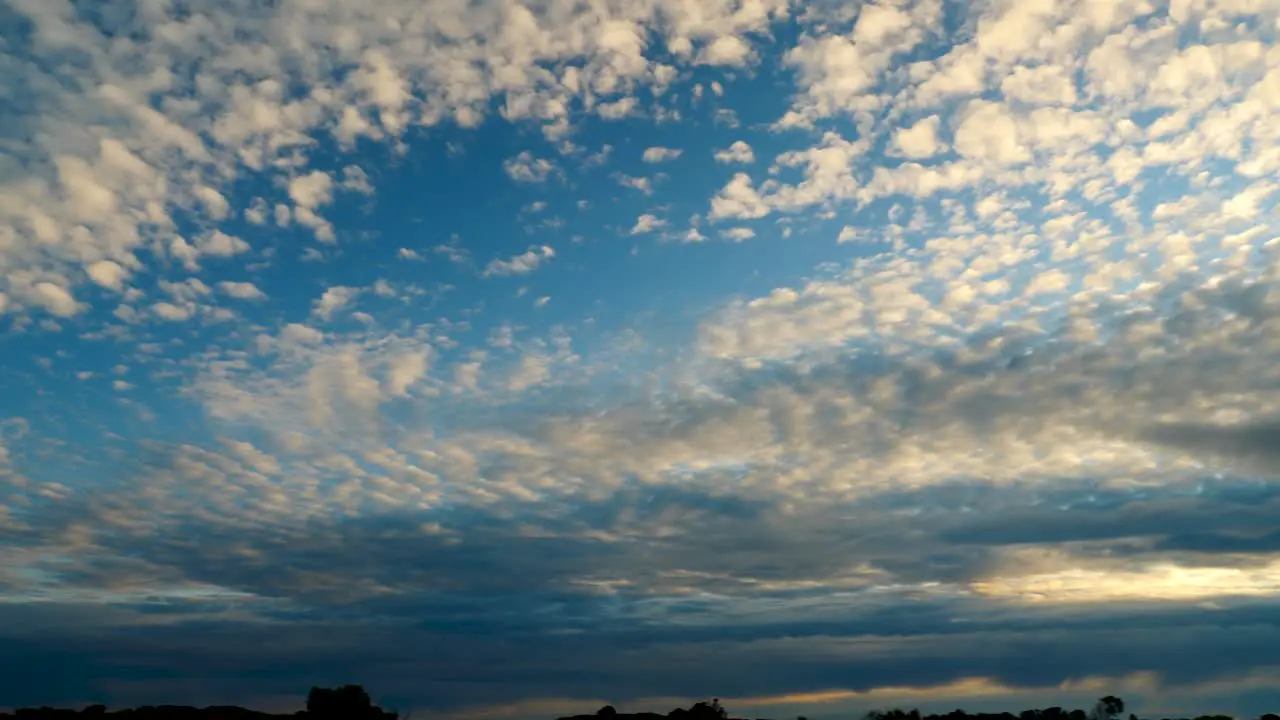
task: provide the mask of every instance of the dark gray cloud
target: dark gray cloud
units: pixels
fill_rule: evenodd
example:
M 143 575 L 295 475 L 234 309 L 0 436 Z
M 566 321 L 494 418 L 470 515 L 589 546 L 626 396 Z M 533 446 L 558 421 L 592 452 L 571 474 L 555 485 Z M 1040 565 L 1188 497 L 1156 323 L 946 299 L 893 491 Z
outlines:
M 1126 538 L 1166 538 L 1216 532 L 1265 533 L 1273 526 L 1275 513 L 1280 512 L 1280 488 L 1268 483 L 1246 482 L 1217 482 L 1208 480 L 1189 492 L 1148 491 L 1141 493 L 1119 493 L 1096 490 L 1086 500 L 1079 491 L 1029 507 L 1009 508 L 997 515 L 987 515 L 956 523 L 942 532 L 940 537 L 945 541 L 979 545 L 1034 544 L 1115 540 Z
M 1099 613 L 1089 618 L 1030 613 L 1008 625 L 994 616 L 942 630 L 929 620 L 934 608 L 876 615 L 877 628 L 857 619 L 816 631 L 798 626 L 720 628 L 715 637 L 676 629 L 619 631 L 606 628 L 581 634 L 450 631 L 354 622 L 296 623 L 284 626 L 206 623 L 93 633 L 51 632 L 40 640 L 10 640 L 0 651 L 6 682 L 20 679 L 5 694 L 18 703 L 47 701 L 50 697 L 99 697 L 118 705 L 135 702 L 248 702 L 257 697 L 303 692 L 313 682 L 361 681 L 386 702 L 441 711 L 474 704 L 513 701 L 530 697 L 609 698 L 623 703 L 657 695 L 755 696 L 841 688 L 864 689 L 902 684 L 928 686 L 973 676 L 988 676 L 1013 686 L 1042 687 L 1085 675 L 1122 675 L 1138 668 L 1159 672 L 1170 683 L 1193 683 L 1233 677 L 1273 662 L 1274 643 L 1280 641 L 1275 604 L 1212 612 Z
M 1272 470 L 1280 456 L 1280 420 L 1268 419 L 1237 425 L 1228 425 L 1201 423 L 1172 423 L 1152 425 L 1142 433 L 1148 441 L 1215 456 L 1244 461 Z
M 65 587 L 116 588 L 121 558 L 130 558 L 149 577 L 216 586 L 245 593 L 242 599 L 159 596 L 64 607 L 23 603 L 0 606 L 0 676 L 17 680 L 5 697 L 23 705 L 96 698 L 116 704 L 151 702 L 251 702 L 304 691 L 312 683 L 362 682 L 388 703 L 441 711 L 535 697 L 632 700 L 659 695 L 755 696 L 843 688 L 938 684 L 980 674 L 1019 687 L 1053 686 L 1070 677 L 1154 671 L 1174 682 L 1198 682 L 1237 675 L 1273 662 L 1280 607 L 1262 600 L 1221 599 L 1212 613 L 1190 602 L 1107 603 L 1082 607 L 1038 606 L 919 586 L 924 582 L 959 586 L 994 573 L 1007 546 L 1075 547 L 1080 554 L 1150 560 L 1273 550 L 1268 524 L 1280 499 L 1272 485 L 1209 480 L 1195 493 L 1172 488 L 1125 492 L 1066 482 L 1051 490 L 969 483 L 884 493 L 845 508 L 818 504 L 790 508 L 687 488 L 632 487 L 563 512 L 509 514 L 499 509 L 331 518 L 281 526 L 243 526 L 232 518 L 172 516 L 150 533 L 100 534 L 60 578 Z M 90 503 L 31 518 L 26 544 L 90 522 L 104 507 Z M 873 569 L 875 582 L 836 587 L 843 572 L 858 564 Z M 633 583 L 602 595 L 577 581 L 618 579 Z M 426 521 L 438 521 L 444 532 L 423 534 Z

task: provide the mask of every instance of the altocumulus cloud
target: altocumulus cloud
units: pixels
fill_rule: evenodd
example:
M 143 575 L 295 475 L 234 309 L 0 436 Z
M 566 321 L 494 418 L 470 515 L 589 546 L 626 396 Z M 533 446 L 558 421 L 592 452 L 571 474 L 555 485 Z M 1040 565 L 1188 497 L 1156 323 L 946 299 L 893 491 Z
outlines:
M 385 703 L 459 717 L 539 717 L 612 703 L 655 709 L 714 693 L 740 713 L 837 715 L 891 703 L 940 708 L 1079 704 L 1121 693 L 1138 713 L 1273 710 L 1280 568 L 1276 485 L 1280 343 L 1275 171 L 1280 170 L 1280 61 L 1274 3 L 1221 1 L 970 3 L 953 19 L 936 0 L 811 5 L 675 1 L 604 5 L 329 0 L 309 3 L 134 1 L 95 6 L 53 1 L 11 3 L 0 69 L 20 90 L 0 114 L 9 142 L 0 175 L 0 657 L 6 703 L 232 703 L 285 708 L 312 683 L 362 682 Z

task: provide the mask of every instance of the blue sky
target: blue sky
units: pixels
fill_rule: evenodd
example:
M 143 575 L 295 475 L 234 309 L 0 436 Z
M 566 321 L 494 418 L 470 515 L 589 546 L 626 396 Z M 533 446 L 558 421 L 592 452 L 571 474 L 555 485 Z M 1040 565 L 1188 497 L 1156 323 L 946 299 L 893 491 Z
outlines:
M 944 710 L 1088 704 L 1112 692 L 1142 715 L 1275 710 L 1280 495 L 1276 174 L 1280 167 L 1280 7 L 1270 0 L 792 3 L 782 0 L 619 0 L 608 2 L 11 0 L 0 9 L 0 128 L 0 681 L 13 704 L 235 703 L 291 710 L 310 684 L 361 682 L 386 703 L 450 718 L 543 718 L 600 706 L 660 710 L 715 694 L 744 716 L 838 718 L 897 703 Z

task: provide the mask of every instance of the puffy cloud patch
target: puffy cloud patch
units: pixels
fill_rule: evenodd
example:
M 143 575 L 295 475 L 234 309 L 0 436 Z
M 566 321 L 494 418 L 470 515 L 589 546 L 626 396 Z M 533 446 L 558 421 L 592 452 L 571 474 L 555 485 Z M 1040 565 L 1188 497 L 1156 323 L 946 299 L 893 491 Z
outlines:
M 356 288 L 340 286 L 335 286 L 325 290 L 312 306 L 312 314 L 323 320 L 331 319 L 334 313 L 347 306 L 350 301 L 355 298 L 360 291 Z
M 683 153 L 683 149 L 671 148 L 657 146 L 645 148 L 643 155 L 644 162 L 649 163 L 660 163 L 675 160 Z
M 635 223 L 629 231 L 629 235 L 637 235 L 650 233 L 665 226 L 666 221 L 651 214 L 646 213 L 638 217 Z
M 261 300 L 267 297 L 265 293 L 252 283 L 243 281 L 223 281 L 218 284 L 219 290 L 230 297 L 243 300 Z
M 555 163 L 544 158 L 536 158 L 527 150 L 518 155 L 505 161 L 503 165 L 504 170 L 509 177 L 516 182 L 531 183 L 540 183 L 545 181 L 558 169 Z
M 497 276 L 524 275 L 532 272 L 556 256 L 556 252 L 549 246 L 532 246 L 525 252 L 505 260 L 501 259 L 492 260 L 486 267 L 484 271 L 484 276 Z
M 90 278 L 98 285 L 105 288 L 118 291 L 122 289 L 128 274 L 124 267 L 114 261 L 106 260 L 100 260 L 89 266 L 86 271 Z
M 717 162 L 726 164 L 739 163 L 752 163 L 756 160 L 751 146 L 742 140 L 736 140 L 726 148 L 715 151 L 714 156 Z
M 64 286 L 50 282 L 45 281 L 36 283 L 30 289 L 30 299 L 51 314 L 60 317 L 70 317 L 75 315 L 84 308 Z
M 946 145 L 938 137 L 941 124 L 938 116 L 934 115 L 922 119 L 910 126 L 897 130 L 893 137 L 893 148 L 902 155 L 908 158 L 918 159 L 930 157 L 946 149 Z

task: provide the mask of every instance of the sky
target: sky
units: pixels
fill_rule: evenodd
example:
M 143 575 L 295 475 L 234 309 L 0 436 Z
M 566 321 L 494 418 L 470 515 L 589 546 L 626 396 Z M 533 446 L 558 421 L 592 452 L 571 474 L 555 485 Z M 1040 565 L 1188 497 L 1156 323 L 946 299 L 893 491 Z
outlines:
M 715 696 L 739 716 L 834 720 L 897 704 L 933 710 L 1090 705 L 1101 694 L 1120 694 L 1139 715 L 1231 713 L 1250 717 L 1280 707 L 1280 224 L 1275 205 L 1280 167 L 1280 3 L 1275 0 L 875 0 L 867 3 L 735 0 L 0 0 L 0 473 L 0 702 L 18 705 L 234 704 L 293 711 L 311 685 L 362 683 L 382 706 L 460 720 L 546 719 L 603 706 L 661 710 Z

